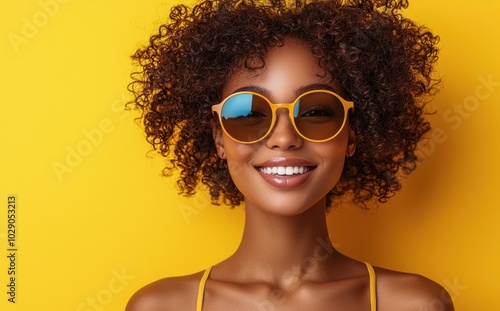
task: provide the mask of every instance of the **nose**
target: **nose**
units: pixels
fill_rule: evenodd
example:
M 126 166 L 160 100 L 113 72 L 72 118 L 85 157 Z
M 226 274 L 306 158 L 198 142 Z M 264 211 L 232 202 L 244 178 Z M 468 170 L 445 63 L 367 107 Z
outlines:
M 276 111 L 276 121 L 274 127 L 271 132 L 267 138 L 266 143 L 267 147 L 271 149 L 284 150 L 282 151 L 289 150 L 299 148 L 303 145 L 303 138 L 298 134 L 293 125 L 286 108 L 281 108 Z

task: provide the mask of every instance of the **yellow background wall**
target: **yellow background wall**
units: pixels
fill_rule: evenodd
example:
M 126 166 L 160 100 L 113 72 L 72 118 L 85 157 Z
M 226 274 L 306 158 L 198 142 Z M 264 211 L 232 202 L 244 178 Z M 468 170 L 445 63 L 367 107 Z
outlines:
M 123 105 L 129 98 L 126 88 L 131 67 L 129 55 L 154 32 L 171 5 L 165 1 L 26 0 L 3 2 L 0 6 L 0 66 L 1 70 L 0 97 L 0 310 L 122 310 L 131 294 L 145 284 L 163 277 L 195 272 L 228 256 L 238 244 L 243 222 L 243 211 L 209 206 L 207 197 L 178 198 L 173 180 L 159 177 L 163 159 L 145 157 L 149 148 L 140 129 L 132 120 L 134 115 L 123 111 Z M 500 3 L 493 0 L 480 0 L 475 2 L 414 0 L 406 14 L 427 25 L 442 37 L 439 73 L 444 79 L 444 87 L 433 103 L 435 131 L 420 151 L 426 158 L 424 164 L 405 181 L 403 190 L 389 203 L 372 212 L 363 212 L 350 208 L 334 211 L 329 217 L 333 239 L 341 251 L 380 266 L 423 274 L 445 286 L 453 297 L 458 310 L 500 310 L 497 282 L 500 278 L 500 203 L 499 194 L 500 68 L 499 21 Z M 16 196 L 16 304 L 8 302 L 8 198 L 11 194 Z

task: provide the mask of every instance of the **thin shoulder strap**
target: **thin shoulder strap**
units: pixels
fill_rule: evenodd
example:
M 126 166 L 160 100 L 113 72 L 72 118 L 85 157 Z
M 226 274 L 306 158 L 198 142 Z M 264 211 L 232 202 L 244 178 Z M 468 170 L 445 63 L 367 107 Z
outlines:
M 371 311 L 376 311 L 377 309 L 376 281 L 376 275 L 374 270 L 371 264 L 365 263 L 369 274 L 370 282 L 370 297 Z M 208 278 L 210 274 L 212 267 L 208 267 L 205 271 L 201 279 L 199 284 L 197 296 L 197 304 L 196 311 L 202 311 L 203 302 L 205 290 L 205 285 Z
M 371 311 L 376 311 L 377 309 L 377 302 L 376 283 L 376 275 L 372 265 L 368 263 L 365 262 L 369 275 L 370 281 L 370 295 Z
M 210 268 L 206 269 L 200 281 L 198 289 L 197 298 L 197 304 L 196 311 L 202 311 L 203 302 L 205 290 L 205 285 L 208 278 L 210 274 L 212 267 L 208 267 Z

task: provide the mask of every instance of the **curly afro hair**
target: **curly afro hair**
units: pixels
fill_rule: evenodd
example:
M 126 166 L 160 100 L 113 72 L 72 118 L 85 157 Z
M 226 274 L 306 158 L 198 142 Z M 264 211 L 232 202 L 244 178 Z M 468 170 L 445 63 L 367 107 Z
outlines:
M 327 196 L 327 205 L 331 206 L 334 197 L 344 196 L 362 206 L 373 197 L 384 203 L 401 188 L 401 177 L 412 172 L 418 161 L 415 151 L 419 141 L 431 127 L 424 117 L 425 98 L 433 94 L 439 81 L 432 77 L 433 67 L 437 60 L 439 38 L 423 27 L 402 16 L 399 11 L 409 6 L 406 0 L 317 0 L 205 0 L 191 9 L 184 5 L 172 7 L 169 21 L 160 26 L 158 33 L 151 36 L 148 45 L 138 49 L 132 58 L 140 70 L 133 73 L 129 89 L 134 95 L 134 100 L 129 104 L 140 111 L 148 142 L 162 155 L 170 159 L 163 171 L 163 175 L 171 175 L 174 168 L 179 170 L 178 185 L 181 193 L 188 196 L 194 194 L 200 182 L 208 187 L 213 204 L 223 203 L 233 206 L 239 205 L 244 198 L 232 181 L 226 162 L 218 157 L 212 135 L 212 120 L 211 106 L 221 101 L 221 91 L 231 72 L 240 65 L 249 68 L 251 59 L 262 58 L 270 47 L 282 45 L 286 37 L 294 37 L 306 43 L 322 68 L 334 77 L 355 104 L 350 124 L 356 135 L 356 153 L 346 160 L 341 179 Z

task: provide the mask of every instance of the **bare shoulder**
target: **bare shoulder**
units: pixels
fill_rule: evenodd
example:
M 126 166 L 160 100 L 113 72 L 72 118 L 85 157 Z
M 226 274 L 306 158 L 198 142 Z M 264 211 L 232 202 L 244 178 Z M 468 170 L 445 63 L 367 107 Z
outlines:
M 424 311 L 429 310 L 452 311 L 454 310 L 452 301 L 447 291 L 439 284 L 421 275 L 405 273 L 375 267 L 377 278 L 377 289 L 378 305 L 380 309 L 389 311 L 393 310 Z
M 195 310 L 196 306 L 197 292 L 199 281 L 202 275 L 202 272 L 186 276 L 161 279 L 146 286 L 137 291 L 130 299 L 125 310 L 128 311 L 162 311 Z

